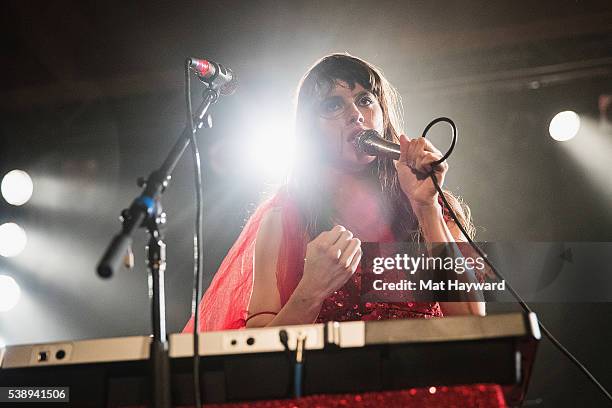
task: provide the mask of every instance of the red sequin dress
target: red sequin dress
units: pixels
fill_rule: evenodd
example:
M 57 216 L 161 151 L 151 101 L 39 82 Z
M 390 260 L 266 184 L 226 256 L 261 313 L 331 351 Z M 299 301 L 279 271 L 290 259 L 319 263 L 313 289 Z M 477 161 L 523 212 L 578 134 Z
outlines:
M 361 284 L 361 271 L 357 270 L 350 280 L 340 289 L 332 294 L 324 301 L 316 323 L 322 323 L 330 321 L 353 321 L 360 320 L 364 321 L 375 320 L 401 319 L 406 318 L 422 318 L 443 317 L 439 303 L 435 302 L 430 303 L 410 302 L 396 303 L 366 302 L 364 303 L 360 302 Z
M 305 230 L 299 221 L 301 217 L 296 204 L 283 189 L 282 190 L 272 198 L 261 204 L 248 221 L 239 237 L 227 254 L 199 305 L 199 331 L 227 330 L 245 328 L 248 312 L 248 307 L 253 287 L 255 239 L 262 220 L 271 208 L 281 209 L 283 230 L 283 234 L 277 262 L 277 287 L 279 292 L 281 306 L 285 305 L 302 277 L 307 240 Z M 360 303 L 360 290 L 361 274 L 359 269 L 342 288 L 331 295 L 324 302 L 316 322 L 363 320 L 379 320 L 399 318 L 420 318 L 443 317 L 442 312 L 438 303 L 378 303 Z M 193 332 L 194 320 L 192 316 L 183 330 L 184 334 Z M 382 234 L 381 242 L 393 241 L 393 235 L 389 230 Z

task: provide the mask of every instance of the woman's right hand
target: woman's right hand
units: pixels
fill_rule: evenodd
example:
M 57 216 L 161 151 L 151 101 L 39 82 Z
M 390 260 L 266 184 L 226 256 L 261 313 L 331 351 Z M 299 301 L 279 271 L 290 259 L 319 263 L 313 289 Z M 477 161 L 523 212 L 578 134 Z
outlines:
M 337 225 L 329 231 L 323 232 L 307 245 L 303 276 L 299 286 L 303 293 L 316 298 L 322 301 L 331 294 L 343 286 L 356 270 L 361 258 L 362 253 L 360 240 L 353 237 L 352 233 L 341 226 Z

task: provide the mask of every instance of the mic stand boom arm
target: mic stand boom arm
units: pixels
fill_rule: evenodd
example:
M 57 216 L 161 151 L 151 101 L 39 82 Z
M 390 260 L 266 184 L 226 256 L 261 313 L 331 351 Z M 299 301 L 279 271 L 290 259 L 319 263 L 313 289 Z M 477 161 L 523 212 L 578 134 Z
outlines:
M 154 407 L 170 407 L 171 401 L 168 346 L 166 327 L 164 284 L 164 272 L 166 268 L 166 248 L 160 228 L 166 221 L 166 217 L 162 210 L 160 199 L 169 183 L 173 171 L 191 141 L 192 133 L 203 127 L 211 127 L 210 117 L 208 113 L 208 108 L 218 100 L 219 91 L 208 87 L 204 92 L 202 101 L 196 111 L 193 130 L 187 125 L 160 168 L 152 172 L 146 181 L 139 181 L 139 186 L 144 188 L 141 194 L 132 203 L 128 209 L 123 210 L 121 215 L 122 229 L 120 233 L 114 236 L 97 267 L 98 276 L 109 279 L 118 269 L 125 254 L 131 246 L 133 233 L 139 227 L 146 227 L 150 237 L 146 250 L 147 254 L 147 263 L 151 276 L 150 292 L 152 316 L 153 337 L 150 350 L 152 403 Z

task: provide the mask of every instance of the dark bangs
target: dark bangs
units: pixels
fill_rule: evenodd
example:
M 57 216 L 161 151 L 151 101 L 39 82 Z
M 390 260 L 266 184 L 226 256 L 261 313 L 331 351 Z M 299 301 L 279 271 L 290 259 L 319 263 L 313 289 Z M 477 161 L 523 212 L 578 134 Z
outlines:
M 313 101 L 322 99 L 328 95 L 333 89 L 339 80 L 347 83 L 352 91 L 358 83 L 364 88 L 380 98 L 382 94 L 382 87 L 381 80 L 377 74 L 366 64 L 362 60 L 343 54 L 333 54 L 322 59 L 308 74 L 304 80 L 300 91 L 308 95 L 299 95 Z

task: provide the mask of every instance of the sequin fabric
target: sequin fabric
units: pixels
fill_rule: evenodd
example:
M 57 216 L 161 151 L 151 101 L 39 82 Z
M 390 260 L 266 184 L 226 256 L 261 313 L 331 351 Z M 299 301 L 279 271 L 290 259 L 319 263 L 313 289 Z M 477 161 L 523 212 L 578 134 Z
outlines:
M 467 408 L 471 407 L 486 408 L 494 408 L 507 407 L 500 386 L 488 384 L 477 384 L 469 386 L 448 386 L 421 388 L 416 388 L 405 390 L 361 393 L 357 394 L 344 394 L 314 395 L 296 399 L 260 401 L 245 403 L 218 404 L 206 405 L 211 408 L 338 408 L 342 407 L 371 408 L 381 407 L 388 408 L 402 408 L 406 407 L 417 408 Z
M 316 323 L 322 323 L 330 321 L 354 321 L 361 320 L 365 321 L 410 318 L 423 318 L 442 317 L 443 315 L 438 302 L 429 303 L 411 302 L 394 303 L 364 302 L 360 302 L 361 276 L 361 272 L 359 268 L 342 288 L 332 294 L 324 301 Z

